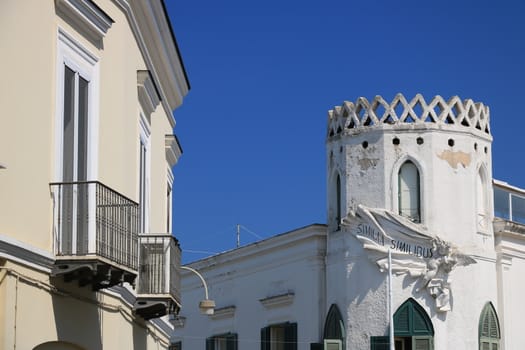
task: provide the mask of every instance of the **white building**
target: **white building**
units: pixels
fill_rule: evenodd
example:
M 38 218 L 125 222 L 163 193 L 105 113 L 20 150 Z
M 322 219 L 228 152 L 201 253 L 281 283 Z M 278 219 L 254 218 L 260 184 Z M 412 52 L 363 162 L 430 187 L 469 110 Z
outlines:
M 389 349 L 391 333 L 395 349 L 524 349 L 525 343 L 520 333 L 520 320 L 525 308 L 520 293 L 525 265 L 525 191 L 492 179 L 491 141 L 488 106 L 454 97 L 447 101 L 438 96 L 427 102 L 420 94 L 409 101 L 398 94 L 390 104 L 377 95 L 371 102 L 361 97 L 355 103 L 347 102 L 329 112 L 326 144 L 327 158 L 328 225 L 313 225 L 191 263 L 191 267 L 201 272 L 208 283 L 210 296 L 217 303 L 214 316 L 199 315 L 195 308 L 183 308 L 173 337 L 182 349 L 316 349 Z M 194 304 L 203 298 L 202 284 L 193 274 L 182 274 L 182 296 L 185 304 Z

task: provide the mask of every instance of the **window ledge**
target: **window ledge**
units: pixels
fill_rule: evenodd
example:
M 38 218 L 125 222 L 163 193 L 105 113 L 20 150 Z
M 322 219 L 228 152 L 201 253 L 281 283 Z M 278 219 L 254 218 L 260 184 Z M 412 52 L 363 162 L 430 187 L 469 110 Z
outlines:
M 262 299 L 259 300 L 264 307 L 268 308 L 281 307 L 289 305 L 293 302 L 294 296 L 294 292 L 286 292 L 288 293 L 272 296 Z
M 55 0 L 56 12 L 73 25 L 75 29 L 79 31 L 89 39 L 98 43 L 103 39 L 114 22 L 106 13 L 91 0 Z
M 153 80 L 149 71 L 145 70 L 137 71 L 137 75 L 138 93 L 139 101 L 149 121 L 151 115 L 155 110 L 159 104 L 161 99 L 156 86 Z
M 182 154 L 182 150 L 178 141 L 177 137 L 174 135 L 165 135 L 165 146 L 166 158 L 169 164 L 170 168 L 174 166 L 178 161 L 178 160 Z
M 220 308 L 216 308 L 213 315 L 210 315 L 210 318 L 214 320 L 229 318 L 233 317 L 235 312 L 236 307 L 233 305 L 229 306 L 228 306 Z

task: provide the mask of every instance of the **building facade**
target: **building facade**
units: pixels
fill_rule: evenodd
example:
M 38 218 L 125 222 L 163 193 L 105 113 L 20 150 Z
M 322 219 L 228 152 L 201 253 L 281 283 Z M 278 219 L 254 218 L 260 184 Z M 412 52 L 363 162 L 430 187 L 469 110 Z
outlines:
M 215 299 L 219 316 L 208 317 L 184 308 L 174 337 L 184 349 L 235 349 L 390 349 L 391 342 L 396 349 L 520 349 L 524 347 L 517 324 L 525 306 L 518 296 L 525 248 L 525 191 L 492 179 L 491 137 L 488 107 L 468 99 L 435 97 L 427 102 L 420 94 L 409 100 L 399 94 L 389 103 L 379 96 L 370 101 L 361 97 L 354 103 L 348 102 L 329 111 L 326 143 L 327 161 L 327 225 L 314 225 L 319 244 L 314 248 L 293 240 L 302 229 L 192 263 L 209 281 L 211 298 Z M 193 301 L 202 291 L 192 276 L 182 275 L 182 299 Z M 265 309 L 265 300 L 287 300 L 273 303 L 272 313 Z M 285 281 L 283 290 L 278 290 L 279 281 Z
M 179 274 L 180 250 L 178 243 L 171 233 L 171 191 L 173 180 L 172 169 L 182 152 L 173 130 L 175 123 L 173 112 L 182 102 L 189 89 L 189 83 L 165 7 L 161 0 L 141 1 L 113 0 L 7 0 L 0 3 L 0 62 L 4 68 L 4 83 L 0 88 L 0 103 L 2 110 L 0 135 L 0 349 L 168 349 L 171 324 L 160 316 L 177 313 L 180 308 Z

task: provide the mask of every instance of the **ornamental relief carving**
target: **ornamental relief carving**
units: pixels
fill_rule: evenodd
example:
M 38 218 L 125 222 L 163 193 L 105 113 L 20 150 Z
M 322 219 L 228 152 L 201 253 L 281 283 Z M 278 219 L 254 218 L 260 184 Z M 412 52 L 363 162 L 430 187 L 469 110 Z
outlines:
M 472 257 L 461 253 L 452 243 L 443 240 L 436 235 L 429 233 L 426 228 L 390 211 L 358 205 L 356 211 L 348 215 L 342 222 L 342 228 L 346 231 L 352 233 L 362 244 L 370 260 L 376 264 L 381 272 L 388 271 L 388 252 L 391 252 L 392 274 L 399 275 L 407 275 L 416 280 L 416 293 L 425 290 L 435 299 L 436 312 L 446 312 L 451 310 L 450 298 L 451 290 L 450 272 L 458 266 L 466 266 L 477 262 Z

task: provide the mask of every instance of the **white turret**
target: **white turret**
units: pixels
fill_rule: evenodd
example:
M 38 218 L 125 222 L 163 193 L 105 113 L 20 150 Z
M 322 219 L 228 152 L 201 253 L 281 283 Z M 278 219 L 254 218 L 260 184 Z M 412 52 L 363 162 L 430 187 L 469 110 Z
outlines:
M 393 311 L 398 310 L 398 316 L 410 310 L 412 317 L 420 317 L 426 338 L 421 340 L 421 349 L 476 348 L 479 316 L 487 302 L 497 303 L 495 258 L 492 222 L 493 217 L 492 200 L 491 141 L 488 107 L 468 99 L 462 101 L 456 96 L 446 101 L 438 95 L 428 102 L 419 94 L 409 102 L 399 93 L 390 104 L 378 95 L 371 101 L 361 97 L 354 103 L 348 101 L 328 112 L 327 153 L 328 238 L 327 255 L 327 305 L 338 304 L 346 318 L 346 349 L 373 348 L 375 336 L 387 336 L 389 321 L 387 304 L 391 299 Z M 392 299 L 388 293 L 386 271 L 389 267 L 386 256 L 388 250 L 393 251 Z M 409 329 L 397 332 L 406 347 L 419 340 Z M 434 332 L 442 340 L 431 347 Z

